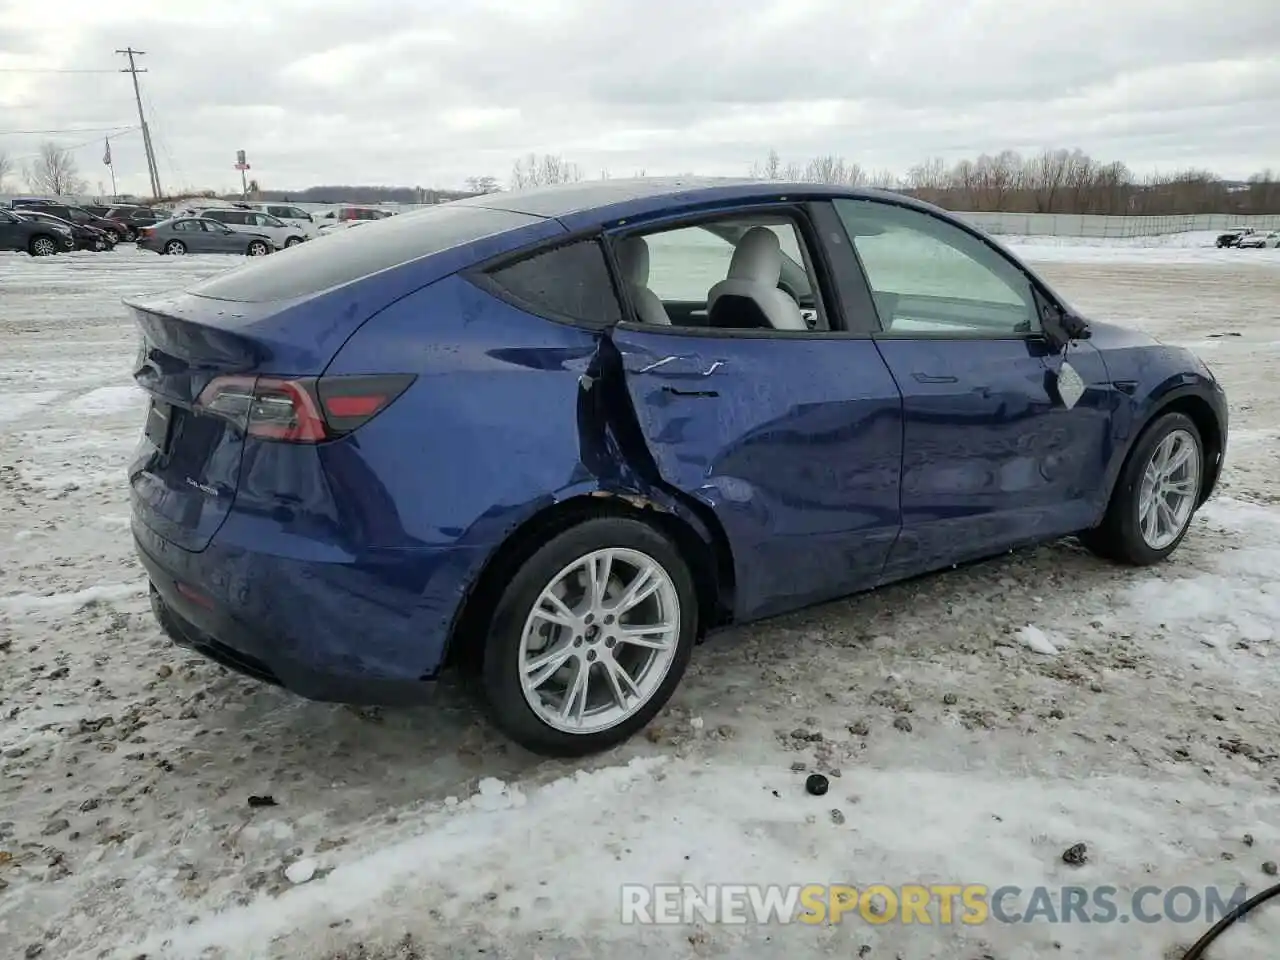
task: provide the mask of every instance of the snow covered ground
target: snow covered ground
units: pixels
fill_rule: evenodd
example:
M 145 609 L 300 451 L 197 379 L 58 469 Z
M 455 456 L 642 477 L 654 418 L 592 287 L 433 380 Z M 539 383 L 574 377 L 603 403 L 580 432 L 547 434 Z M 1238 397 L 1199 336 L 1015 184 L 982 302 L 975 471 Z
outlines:
M 1280 674 L 1280 490 L 1280 253 L 1147 244 L 1012 240 L 1085 313 L 1129 323 L 1200 350 L 1231 392 L 1233 422 L 1225 482 L 1171 562 L 1146 572 L 1112 568 L 1065 541 L 717 636 L 701 648 L 671 708 L 637 741 L 587 763 L 541 762 L 499 740 L 463 696 L 447 688 L 432 709 L 362 712 L 300 701 L 173 650 L 153 626 L 129 536 L 123 471 L 141 424 L 142 401 L 128 379 L 136 341 L 120 297 L 162 291 L 229 267 L 233 258 L 162 258 L 129 249 L 40 260 L 0 254 L 0 957 L 75 958 L 661 957 L 1025 958 L 1176 957 L 1210 922 L 875 925 L 854 914 L 837 925 L 621 925 L 622 883 L 839 883 L 1115 886 L 1125 893 L 1147 885 L 1259 889 L 1274 881 L 1262 864 L 1280 859 L 1280 717 L 1274 701 Z M 1268 957 L 1280 933 L 1280 907 L 1270 906 L 1224 935 L 1217 957 Z M 807 795 L 803 781 L 815 769 L 831 776 L 826 796 Z M 1083 842 L 1088 862 L 1066 865 L 1063 850 Z

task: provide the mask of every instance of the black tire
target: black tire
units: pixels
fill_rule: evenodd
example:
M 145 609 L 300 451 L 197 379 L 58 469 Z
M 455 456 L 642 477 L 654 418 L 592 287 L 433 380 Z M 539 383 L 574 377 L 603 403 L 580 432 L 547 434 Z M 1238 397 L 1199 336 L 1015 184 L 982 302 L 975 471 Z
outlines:
M 249 243 L 246 251 L 247 255 L 253 257 L 260 256 L 264 256 L 270 253 L 270 246 L 263 241 L 256 240 Z
M 163 245 L 162 252 L 168 255 L 185 255 L 187 252 L 186 244 L 179 240 L 170 240 Z
M 1119 475 L 1103 520 L 1099 526 L 1080 535 L 1081 542 L 1094 553 L 1106 559 L 1135 566 L 1148 566 L 1162 561 L 1175 551 L 1185 537 L 1200 501 L 1205 480 L 1204 445 L 1199 431 L 1192 419 L 1181 413 L 1171 412 L 1159 416 L 1147 427 L 1135 443 Z M 1193 508 L 1177 537 L 1169 544 L 1159 549 L 1152 548 L 1144 538 L 1139 527 L 1139 500 L 1144 470 L 1158 446 L 1169 434 L 1177 430 L 1187 431 L 1194 439 L 1199 460 L 1198 479 Z
M 304 241 L 303 237 L 293 236 L 286 239 L 285 248 L 293 247 L 300 244 Z
M 34 257 L 54 256 L 59 250 L 59 245 L 55 238 L 46 235 L 36 235 L 31 238 L 28 249 L 29 254 Z
M 112 246 L 118 243 L 120 239 L 120 235 L 116 230 L 110 229 L 105 230 L 107 239 Z
M 127 228 L 124 236 L 125 242 L 136 242 L 137 238 L 137 231 L 131 228 Z
M 623 517 L 601 517 L 584 521 L 553 537 L 526 560 L 511 577 L 496 606 L 484 648 L 481 687 L 493 722 L 503 733 L 529 751 L 550 757 L 577 757 L 599 752 L 627 740 L 652 720 L 670 698 L 685 672 L 696 638 L 698 616 L 696 590 L 689 569 L 677 548 L 667 537 L 643 522 Z M 670 666 L 648 700 L 615 725 L 595 732 L 573 733 L 557 730 L 537 715 L 527 700 L 521 685 L 521 639 L 525 623 L 542 592 L 565 567 L 595 551 L 610 548 L 630 549 L 644 553 L 664 570 L 674 586 L 680 609 L 678 637 Z

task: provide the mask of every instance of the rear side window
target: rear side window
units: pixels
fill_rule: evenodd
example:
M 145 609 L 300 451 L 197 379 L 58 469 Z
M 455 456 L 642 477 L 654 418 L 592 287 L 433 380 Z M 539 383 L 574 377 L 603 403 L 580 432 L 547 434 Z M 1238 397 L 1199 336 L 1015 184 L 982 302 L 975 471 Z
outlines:
M 441 204 L 375 224 L 337 233 L 291 249 L 288 257 L 263 257 L 190 288 L 188 292 L 202 297 L 238 302 L 264 302 L 312 295 L 449 249 L 541 222 L 543 218 L 490 208 Z
M 486 278 L 504 298 L 533 313 L 557 319 L 567 319 L 603 325 L 620 322 L 621 309 L 601 246 L 595 240 L 583 240 L 552 249 L 490 272 Z

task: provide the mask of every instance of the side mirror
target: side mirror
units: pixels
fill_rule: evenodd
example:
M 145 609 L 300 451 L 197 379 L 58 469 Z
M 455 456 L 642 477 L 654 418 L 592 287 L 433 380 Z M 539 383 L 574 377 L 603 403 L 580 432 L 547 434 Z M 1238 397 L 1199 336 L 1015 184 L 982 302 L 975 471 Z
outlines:
M 1055 351 L 1063 350 L 1072 340 L 1088 340 L 1091 336 L 1091 330 L 1087 321 L 1081 316 L 1051 304 L 1045 304 L 1041 310 L 1041 324 L 1043 332 Z

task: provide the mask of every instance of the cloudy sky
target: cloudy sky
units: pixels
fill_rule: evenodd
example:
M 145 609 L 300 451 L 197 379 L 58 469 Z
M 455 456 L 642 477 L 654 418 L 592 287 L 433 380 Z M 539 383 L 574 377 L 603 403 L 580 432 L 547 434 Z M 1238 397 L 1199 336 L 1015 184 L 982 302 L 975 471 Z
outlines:
M 101 161 L 104 132 L 138 124 L 120 47 L 145 50 L 143 91 L 165 188 L 238 186 L 233 154 L 244 148 L 263 188 L 294 188 L 326 182 L 452 187 L 477 174 L 508 179 L 515 158 L 530 151 L 559 153 L 591 174 L 743 174 L 773 146 L 788 161 L 834 152 L 868 168 L 901 171 L 933 155 L 953 160 L 987 151 L 1075 147 L 1142 172 L 1197 166 L 1234 178 L 1280 164 L 1280 0 L 1029 0 L 254 0 L 0 0 L 0 146 L 17 168 L 48 139 L 72 148 L 91 187 L 110 180 Z M 147 186 L 140 136 L 133 129 L 112 139 L 119 188 L 142 193 Z

